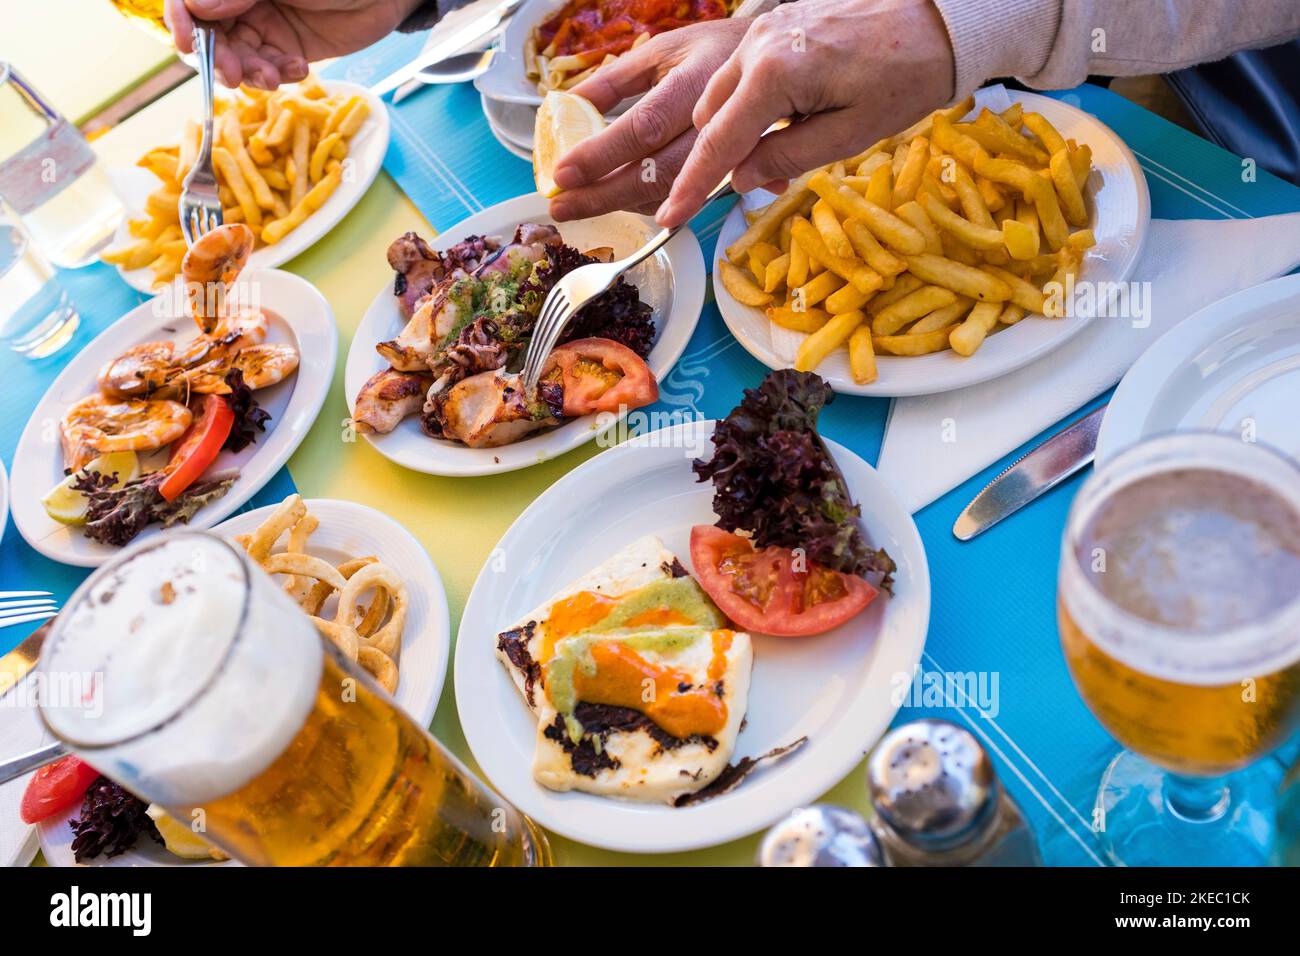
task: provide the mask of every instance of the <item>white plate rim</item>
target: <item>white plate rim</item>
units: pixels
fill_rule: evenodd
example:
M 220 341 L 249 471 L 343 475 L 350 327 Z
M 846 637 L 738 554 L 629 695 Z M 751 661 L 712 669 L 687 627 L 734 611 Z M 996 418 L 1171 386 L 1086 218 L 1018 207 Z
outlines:
M 1050 321 L 1055 335 L 1044 334 L 1041 341 L 1010 354 L 1001 362 L 991 360 L 985 348 L 967 360 L 950 351 L 919 357 L 877 356 L 878 380 L 864 386 L 847 377 L 819 371 L 837 393 L 881 397 L 902 397 L 941 393 L 985 382 L 1024 367 L 1065 344 L 1091 322 L 1093 317 L 1078 315 Z M 1024 91 L 1005 90 L 1012 101 L 1020 102 L 1058 122 L 1054 117 L 1067 116 L 1090 127 L 1087 141 L 1091 144 L 1103 138 L 1115 149 L 1129 174 L 1124 185 L 1131 185 L 1135 192 L 1137 219 L 1119 270 L 1105 281 L 1126 282 L 1139 261 L 1149 229 L 1151 203 L 1145 176 L 1131 150 L 1117 134 L 1097 118 L 1062 100 Z M 759 311 L 736 301 L 719 281 L 712 282 L 719 310 L 730 332 L 753 357 L 774 370 L 790 365 L 765 343 L 748 334 L 744 321 L 759 321 L 751 316 Z M 715 246 L 711 272 L 716 281 L 718 263 L 728 245 L 745 229 L 741 202 L 736 204 L 723 224 Z M 1030 327 L 1016 327 L 1000 331 L 993 342 L 1010 335 L 1022 338 Z M 912 373 L 910 381 L 899 382 L 889 371 L 905 367 Z
M 483 680 L 506 682 L 511 697 L 518 693 L 483 634 L 493 635 L 509 623 L 489 592 L 495 577 L 486 566 L 480 573 L 466 603 L 458 630 L 453 676 L 459 719 L 467 742 L 482 772 L 504 797 L 541 826 L 575 841 L 615 851 L 651 854 L 699 849 L 739 839 L 765 828 L 796 807 L 809 804 L 845 778 L 890 725 L 899 708 L 890 693 L 879 707 L 864 684 L 837 724 L 821 732 L 835 737 L 834 759 L 824 758 L 816 769 L 797 763 L 799 753 L 765 771 L 764 800 L 745 800 L 745 786 L 709 802 L 648 817 L 633 814 L 623 817 L 627 805 L 619 800 L 575 793 L 553 794 L 533 781 L 529 767 L 507 776 L 511 758 L 496 747 L 503 725 L 489 695 L 474 692 Z M 895 616 L 916 615 L 922 623 L 906 648 L 899 633 L 873 646 L 882 653 L 895 655 L 872 664 L 893 673 L 914 673 L 920 663 L 928 631 L 931 604 L 930 577 L 924 545 L 914 521 L 876 470 L 852 451 L 828 438 L 826 442 L 851 483 L 867 482 L 873 497 L 854 496 L 859 502 L 906 531 L 902 551 L 894 557 L 913 568 L 914 604 L 894 611 Z M 547 489 L 514 521 L 497 546 L 504 555 L 540 516 L 552 496 L 581 495 L 583 485 L 633 467 L 625 462 L 642 451 L 680 455 L 680 446 L 664 437 L 670 430 L 701 429 L 700 439 L 711 433 L 715 421 L 701 420 L 636 437 L 580 465 Z M 785 783 L 776 801 L 769 789 L 782 777 Z M 552 811 L 556 803 L 573 808 L 562 816 Z M 650 819 L 671 821 L 667 827 L 646 826 Z M 709 487 L 701 485 L 701 494 L 711 494 Z M 756 705 L 751 693 L 750 710 Z
M 418 641 L 428 643 L 433 653 L 429 671 L 433 676 L 432 688 L 417 700 L 401 700 L 404 685 L 399 682 L 397 703 L 425 729 L 430 725 L 442 692 L 450 649 L 450 622 L 445 590 L 440 576 L 423 545 L 403 526 L 390 516 L 369 506 L 344 499 L 304 498 L 304 505 L 322 521 L 317 535 L 328 532 L 332 518 L 348 514 L 356 520 L 352 527 L 374 535 L 361 550 L 371 550 L 392 568 L 400 567 L 408 587 L 413 587 L 413 578 L 423 578 L 418 583 L 429 597 L 426 625 L 419 634 L 413 634 L 409 627 L 403 634 L 402 653 L 404 668 Z M 70 813 L 62 813 L 37 825 L 40 848 L 51 865 L 111 866 L 152 865 L 185 867 L 239 864 L 222 861 L 185 861 L 160 848 L 144 858 L 134 849 L 118 857 L 98 859 L 88 864 L 69 863 L 71 838 L 63 836 Z M 210 529 L 228 538 L 252 530 L 279 505 L 274 504 L 236 514 Z M 392 560 L 391 555 L 401 550 L 401 561 Z M 402 542 L 399 549 L 393 542 Z
M 397 464 L 422 473 L 456 477 L 478 476 L 512 471 L 548 461 L 585 444 L 600 433 L 595 415 L 578 418 L 554 429 L 513 444 L 494 448 L 473 449 L 427 437 L 408 452 L 399 431 L 381 435 L 363 433 L 364 438 L 377 452 Z M 673 281 L 672 309 L 659 325 L 659 334 L 648 363 L 660 382 L 682 356 L 698 323 L 704 302 L 705 282 L 703 255 L 694 233 L 688 227 L 681 230 L 659 253 L 667 258 Z M 356 395 L 363 382 L 386 365 L 373 349 L 376 343 L 396 333 L 392 324 L 398 317 L 388 281 L 368 307 L 352 338 L 345 366 L 345 392 L 350 415 L 354 412 Z M 553 223 L 547 212 L 548 201 L 535 191 L 491 206 L 443 231 L 428 243 L 441 251 L 470 234 L 500 234 L 505 224 L 529 221 Z M 601 422 L 603 428 L 613 427 L 613 422 Z M 557 224 L 563 236 L 564 223 Z
M 300 276 L 280 270 L 254 270 L 242 272 L 240 280 L 259 283 L 262 305 L 278 314 L 294 331 L 301 357 L 293 392 L 279 422 L 258 438 L 260 447 L 246 461 L 237 480 L 225 496 L 199 511 L 187 526 L 198 529 L 209 528 L 235 512 L 277 474 L 305 438 L 320 411 L 329 392 L 337 361 L 337 329 L 332 308 L 316 287 Z M 58 422 L 69 403 L 57 397 L 78 381 L 88 382 L 83 394 L 91 394 L 96 373 L 104 361 L 148 335 L 143 329 L 189 320 L 151 315 L 156 299 L 149 299 L 110 324 L 65 365 L 33 410 L 14 450 L 12 482 L 24 491 L 24 499 L 14 498 L 13 518 L 20 534 L 34 550 L 60 563 L 94 568 L 120 550 L 93 542 L 72 531 L 65 541 L 52 541 L 63 528 L 46 515 L 39 499 L 53 486 L 39 461 L 58 451 L 58 444 L 41 441 L 45 420 Z M 137 541 L 160 532 L 155 524 L 142 531 Z
M 540 106 L 543 97 L 536 91 L 534 82 L 527 77 L 523 53 L 527 41 L 533 29 L 549 16 L 563 7 L 569 0 L 526 0 L 514 14 L 502 34 L 497 46 L 498 52 L 485 72 L 474 80 L 475 89 L 490 98 L 506 102 Z
M 1263 308 L 1293 300 L 1300 308 L 1300 274 L 1279 277 L 1234 293 L 1210 303 L 1176 324 L 1145 349 L 1125 374 L 1110 399 L 1096 443 L 1095 458 L 1099 466 L 1121 451 L 1149 436 L 1143 429 L 1144 421 L 1156 398 L 1172 373 L 1179 367 L 1218 330 L 1228 331 Z
M 257 250 L 249 257 L 248 268 L 271 269 L 297 257 L 323 238 L 351 211 L 364 196 L 380 171 L 390 138 L 390 121 L 385 103 L 366 88 L 347 81 L 326 79 L 321 82 L 330 92 L 364 97 L 370 108 L 367 118 L 351 141 L 348 158 L 353 159 L 357 176 L 351 183 L 342 183 L 319 210 L 279 242 Z M 138 167 L 118 166 L 108 170 L 119 193 L 136 191 L 131 184 L 139 181 L 141 189 L 154 190 L 158 185 L 157 177 Z M 159 293 L 152 288 L 153 274 L 146 268 L 128 271 L 119 266 L 114 267 L 126 283 L 138 291 L 151 296 Z M 116 248 L 134 240 L 128 235 L 126 220 L 140 214 L 139 203 L 126 201 L 134 196 L 123 196 L 128 212 L 119 227 L 110 248 Z

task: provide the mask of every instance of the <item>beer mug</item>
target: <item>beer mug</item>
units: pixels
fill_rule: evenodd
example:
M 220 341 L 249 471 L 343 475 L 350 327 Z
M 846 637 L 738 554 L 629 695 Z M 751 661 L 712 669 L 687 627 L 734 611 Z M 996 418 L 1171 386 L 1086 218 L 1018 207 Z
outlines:
M 1129 865 L 1253 865 L 1267 862 L 1279 780 L 1274 762 L 1259 760 L 1296 730 L 1300 710 L 1300 466 L 1279 453 L 1223 433 L 1182 433 L 1152 439 L 1122 453 L 1087 480 L 1072 506 L 1063 541 L 1059 573 L 1058 620 L 1065 659 L 1080 695 L 1103 726 L 1126 748 L 1107 768 L 1098 795 L 1093 823 L 1111 860 Z
M 543 833 L 467 770 L 365 674 L 318 634 L 309 617 L 242 550 L 207 532 L 183 531 L 159 536 L 124 552 L 83 582 L 57 620 L 39 662 L 40 712 L 47 727 L 88 763 L 144 800 L 159 804 L 230 855 L 250 865 L 541 865 L 550 859 Z

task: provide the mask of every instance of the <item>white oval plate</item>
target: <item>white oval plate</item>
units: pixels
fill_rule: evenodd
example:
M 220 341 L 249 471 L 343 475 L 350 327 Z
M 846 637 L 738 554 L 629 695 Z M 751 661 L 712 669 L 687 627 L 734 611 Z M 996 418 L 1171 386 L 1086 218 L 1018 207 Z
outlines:
M 1084 260 L 1079 279 L 1095 282 L 1121 282 L 1127 280 L 1138 260 L 1150 222 L 1150 200 L 1145 178 L 1133 154 L 1112 130 L 1074 106 L 1038 94 L 1007 90 L 1009 98 L 1046 117 L 1065 136 L 1092 147 L 1094 169 L 1086 189 L 1097 244 Z M 838 349 L 815 370 L 839 393 L 891 397 L 940 393 L 983 382 L 1020 368 L 1064 344 L 1091 321 L 1091 315 L 1077 314 L 1056 321 L 1032 317 L 990 336 L 972 357 L 965 358 L 951 351 L 913 357 L 877 355 L 878 379 L 864 386 L 853 381 L 845 349 Z M 774 369 L 792 366 L 796 351 L 807 335 L 773 326 L 761 309 L 740 304 L 719 281 L 713 282 L 720 313 L 736 338 L 755 358 Z M 718 260 L 747 227 L 739 203 L 725 220 L 716 245 L 712 272 L 716 278 Z
M 689 460 L 710 451 L 713 421 L 700 421 L 641 436 L 585 462 L 548 489 L 515 521 L 497 546 L 505 566 L 484 567 L 473 588 L 460 625 L 454 670 L 455 692 L 461 724 L 479 766 L 505 798 L 544 827 L 581 842 L 620 851 L 649 853 L 679 851 L 718 844 L 756 832 L 799 806 L 815 800 L 847 775 L 886 729 L 898 709 L 892 691 L 898 675 L 913 675 L 925 643 L 930 608 L 929 574 L 923 545 L 913 520 L 874 469 L 850 450 L 828 439 L 875 546 L 884 547 L 899 565 L 894 596 L 881 595 L 865 612 L 834 631 L 802 640 L 754 635 L 754 664 L 746 721 L 733 759 L 758 755 L 807 735 L 810 741 L 795 754 L 757 772 L 733 792 L 684 808 L 546 790 L 532 778 L 536 723 L 494 653 L 496 634 L 566 585 L 636 539 L 654 533 L 687 564 L 691 525 L 714 523 L 712 483 L 696 483 Z
M 410 416 L 389 434 L 363 436 L 384 456 L 405 467 L 424 473 L 451 476 L 471 476 L 510 471 L 552 459 L 589 441 L 597 435 L 597 415 L 589 415 L 507 446 L 475 449 L 425 435 L 416 416 Z M 658 335 L 647 361 L 650 368 L 660 382 L 681 356 L 698 322 L 705 291 L 703 258 L 698 242 L 690 229 L 684 229 L 661 250 L 628 274 L 628 281 L 638 286 L 642 300 L 653 307 Z M 345 387 L 349 409 L 354 411 L 357 392 L 369 377 L 389 366 L 375 350 L 375 344 L 393 338 L 405 326 L 387 278 L 352 338 L 345 370 Z M 548 215 L 548 201 L 535 192 L 491 206 L 438 235 L 429 245 L 443 251 L 470 234 L 497 236 L 508 242 L 519 222 L 555 223 Z M 605 245 L 613 246 L 617 256 L 631 253 L 657 230 L 651 219 L 625 212 L 617 212 L 596 218 L 557 224 L 565 242 L 582 250 Z
M 304 502 L 321 523 L 309 540 L 307 552 L 335 565 L 354 557 L 372 554 L 401 574 L 408 590 L 409 604 L 400 657 L 400 678 L 395 701 L 424 728 L 430 725 L 442 691 L 450 645 L 450 628 L 445 591 L 439 575 L 423 546 L 400 524 L 382 512 L 354 502 L 331 499 L 309 499 Z M 80 812 L 80 804 L 39 825 L 40 844 L 49 865 L 76 866 L 68 821 Z M 131 850 L 113 858 L 97 858 L 90 866 L 161 866 L 218 865 L 213 861 L 184 861 L 146 838 Z M 278 506 L 272 505 L 236 515 L 212 529 L 226 537 L 252 532 Z
M 1180 430 L 1214 430 L 1246 434 L 1300 461 L 1300 420 L 1296 417 L 1300 393 L 1300 275 L 1290 275 L 1261 284 L 1216 301 L 1179 323 L 1146 349 L 1122 379 L 1111 399 L 1097 440 L 1096 459 L 1100 465 L 1119 452 L 1153 435 Z
M 332 308 L 313 285 L 298 276 L 278 270 L 244 270 L 239 285 L 258 290 L 261 307 L 273 314 L 266 342 L 293 342 L 301 355 L 296 373 L 277 385 L 255 392 L 256 401 L 272 416 L 266 431 L 258 433 L 256 441 L 239 453 L 222 452 L 212 467 L 213 472 L 237 467 L 241 474 L 225 496 L 199 510 L 189 526 L 207 529 L 233 513 L 277 473 L 304 438 L 320 410 L 332 381 L 337 355 L 337 334 Z M 186 341 L 198 333 L 192 319 L 153 312 L 167 299 L 160 296 L 141 304 L 106 329 L 69 361 L 31 414 L 13 457 L 13 516 L 19 532 L 33 549 L 58 562 L 86 567 L 98 566 L 119 550 L 87 539 L 79 530 L 57 523 L 47 515 L 39 500 L 64 476 L 58 424 L 69 406 L 97 390 L 97 375 L 103 364 L 138 343 L 162 339 Z M 159 534 L 160 525 L 149 525 L 136 540 Z
M 390 135 L 390 123 L 386 105 L 362 86 L 343 81 L 326 80 L 322 84 L 332 93 L 363 96 L 369 103 L 370 113 L 349 144 L 348 158 L 352 161 L 352 176 L 341 182 L 321 208 L 277 243 L 259 248 L 249 257 L 248 268 L 272 269 L 299 255 L 326 235 L 356 204 L 366 192 L 382 167 Z M 112 167 L 108 172 L 112 183 L 128 210 L 128 214 L 120 225 L 111 247 L 116 248 L 134 241 L 129 234 L 126 219 L 141 216 L 147 196 L 161 185 L 156 176 L 139 166 Z M 121 278 L 138 291 L 153 294 L 153 273 L 147 268 L 127 271 L 117 266 Z

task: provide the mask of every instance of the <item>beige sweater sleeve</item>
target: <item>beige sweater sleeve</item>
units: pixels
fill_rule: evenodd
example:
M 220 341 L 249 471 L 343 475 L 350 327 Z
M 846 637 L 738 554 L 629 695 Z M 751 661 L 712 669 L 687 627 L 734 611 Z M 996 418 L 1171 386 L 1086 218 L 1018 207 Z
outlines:
M 1014 76 L 1034 88 L 1070 88 L 1084 81 L 1089 74 L 1120 76 L 1169 72 L 1198 63 L 1217 60 L 1243 49 L 1266 47 L 1300 36 L 1300 0 L 934 0 L 947 26 L 954 48 L 957 96 L 964 96 L 994 76 Z

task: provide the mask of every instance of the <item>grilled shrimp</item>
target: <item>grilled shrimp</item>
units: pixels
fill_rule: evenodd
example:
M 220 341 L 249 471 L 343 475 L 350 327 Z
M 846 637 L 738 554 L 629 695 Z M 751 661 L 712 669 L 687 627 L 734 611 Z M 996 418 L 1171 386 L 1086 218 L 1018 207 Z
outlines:
M 167 383 L 177 364 L 175 343 L 163 341 L 143 343 L 133 347 L 104 365 L 99 374 L 98 383 L 101 392 L 110 399 L 144 398 Z
M 187 376 L 190 390 L 196 393 L 227 394 L 231 391 L 224 378 L 233 367 L 241 371 L 244 383 L 251 389 L 256 390 L 276 384 L 295 371 L 299 363 L 299 354 L 293 345 L 274 343 L 250 346 L 225 359 L 203 365 Z
M 223 312 L 226 290 L 234 281 L 246 263 L 254 248 L 254 233 L 243 223 L 232 223 L 220 226 L 204 234 L 188 250 L 182 262 L 181 273 L 186 285 L 187 295 L 195 321 L 203 333 L 212 333 Z
M 167 400 L 134 400 L 118 401 L 97 393 L 80 401 L 69 408 L 61 422 L 61 434 L 66 467 L 76 470 L 101 454 L 119 451 L 148 451 L 160 448 L 179 438 L 191 424 L 192 415 L 187 405 Z

